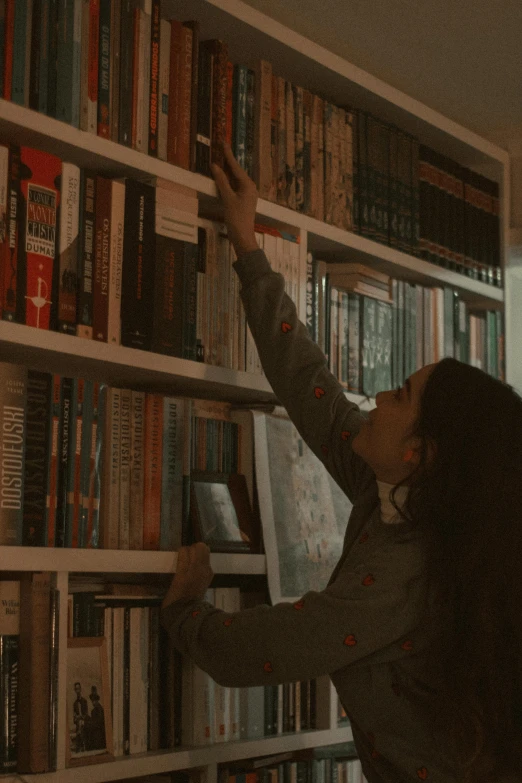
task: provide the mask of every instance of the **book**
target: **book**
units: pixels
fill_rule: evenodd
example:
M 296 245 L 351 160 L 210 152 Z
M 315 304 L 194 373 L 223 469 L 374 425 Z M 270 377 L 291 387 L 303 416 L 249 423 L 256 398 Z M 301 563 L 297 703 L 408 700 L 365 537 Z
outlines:
M 22 543 L 28 546 L 47 546 L 46 512 L 49 460 L 49 449 L 52 395 L 52 378 L 50 374 L 28 369 L 27 380 L 26 428 L 24 464 L 24 479 Z
M 121 389 L 120 421 L 120 466 L 119 489 L 119 519 L 118 548 L 127 551 L 130 547 L 130 522 L 131 516 L 130 512 L 131 494 L 131 419 L 132 391 L 127 389 Z
M 19 670 L 20 603 L 20 583 L 16 581 L 0 581 L 0 698 L 1 710 L 0 725 L 2 740 L 0 759 L 0 770 L 2 774 L 16 772 L 18 749 L 18 704 Z
M 144 508 L 144 460 L 145 438 L 145 392 L 132 391 L 130 419 L 131 427 L 130 460 L 130 493 L 129 546 L 132 550 L 142 550 L 143 542 Z
M 154 156 L 158 157 L 158 136 L 160 105 L 159 101 L 160 93 L 160 61 L 161 57 L 160 53 L 161 33 L 161 5 L 160 0 L 152 0 L 151 17 L 150 63 L 150 93 L 149 116 L 148 154 Z
M 24 482 L 24 467 L 26 432 L 27 384 L 27 369 L 22 366 L 1 362 L 0 411 L 0 435 L 2 442 L 2 451 L 5 456 L 2 465 L 2 485 L 0 495 L 0 541 L 2 545 L 22 545 Z
M 122 15 L 121 10 L 122 0 L 112 0 L 111 5 L 111 21 L 110 62 L 109 66 L 110 80 L 109 106 L 110 128 L 110 138 L 114 141 L 119 141 L 120 90 L 121 30 Z
M 111 135 L 110 97 L 111 85 L 111 27 L 114 22 L 111 10 L 111 4 L 101 1 L 99 8 L 99 29 L 98 62 L 94 62 L 94 50 L 97 45 L 93 42 L 92 62 L 88 80 L 93 83 L 89 90 L 89 108 L 93 118 L 96 114 L 96 126 L 97 135 L 109 139 Z M 97 86 L 96 103 L 94 99 L 96 77 L 97 79 Z M 91 25 L 96 23 L 92 18 L 93 12 L 91 12 Z M 91 35 L 95 36 L 95 29 Z
M 103 471 L 101 484 L 100 515 L 100 531 L 103 548 L 108 549 L 118 549 L 119 543 L 120 487 L 120 477 L 121 455 L 120 445 L 121 431 L 121 390 L 113 387 L 107 387 L 105 395 L 105 414 L 103 446 L 104 450 L 103 463 Z
M 45 329 L 50 327 L 56 247 L 57 215 L 60 198 L 58 185 L 62 167 L 60 159 L 55 156 L 26 147 L 20 147 L 20 202 L 17 207 L 17 213 L 20 217 L 20 235 L 18 243 L 18 253 L 16 295 L 18 319 L 23 323 Z
M 163 413 L 163 401 L 161 396 L 156 394 L 147 394 L 145 401 L 145 433 L 144 456 L 144 509 L 143 550 L 156 550 L 160 549 L 161 523 L 162 459 L 164 418 Z
M 185 428 L 189 427 L 189 422 L 185 422 L 185 403 L 181 398 L 165 397 L 163 401 L 163 437 L 162 452 L 163 456 L 162 473 L 162 487 L 160 533 L 160 549 L 166 551 L 177 551 L 182 544 L 183 486 L 183 457 Z
M 124 233 L 125 199 L 125 185 L 123 181 L 113 180 L 111 184 L 111 197 L 110 236 L 109 261 L 108 303 L 107 322 L 107 342 L 116 345 L 121 344 L 121 303 Z
M 69 334 L 76 334 L 77 307 L 78 269 L 78 261 L 80 245 L 79 224 L 80 198 L 80 168 L 65 161 L 62 165 L 60 195 L 59 257 L 58 271 L 59 277 L 58 304 L 58 323 L 59 331 Z
M 201 42 L 201 48 L 206 48 L 213 57 L 212 74 L 212 87 L 211 156 L 211 162 L 224 166 L 224 156 L 222 147 L 226 131 L 226 111 L 227 77 L 228 45 L 224 42 L 217 39 Z M 200 78 L 204 78 L 202 73 Z
M 41 773 L 50 771 L 51 765 L 50 752 L 50 662 L 52 637 L 51 632 L 51 574 L 45 573 L 23 574 L 20 584 L 20 629 L 18 734 L 24 740 L 18 744 L 17 771 L 21 773 Z
M 107 343 L 108 325 L 109 279 L 110 250 L 112 181 L 104 177 L 96 176 L 95 216 L 95 247 L 93 281 L 93 339 Z
M 159 72 L 158 118 L 157 139 L 157 156 L 162 160 L 167 161 L 168 129 L 170 78 L 170 56 L 171 34 L 171 26 L 169 21 L 162 19 L 160 21 L 160 40 L 159 51 L 160 55 Z
M 8 155 L 7 190 L 7 199 L 8 207 L 6 213 L 6 235 L 4 240 L 2 265 L 3 279 L 2 292 L 3 296 L 2 303 L 2 318 L 11 321 L 21 321 L 20 310 L 17 306 L 18 302 L 17 287 L 17 272 L 19 256 L 21 252 L 20 243 L 20 221 L 19 216 L 21 207 L 20 184 L 20 147 L 10 144 Z
M 77 322 L 76 331 L 77 336 L 89 339 L 93 339 L 93 275 L 95 256 L 95 234 L 97 179 L 95 174 L 91 171 L 81 170 L 80 237 L 80 244 L 78 262 Z
M 176 20 L 171 20 L 169 102 L 167 156 L 168 162 L 186 169 L 190 168 L 191 159 L 190 152 L 191 133 L 192 79 L 192 48 L 193 30 Z
M 92 133 L 97 133 L 98 101 L 98 72 L 99 50 L 100 0 L 82 0 L 82 17 L 81 56 L 80 105 L 80 129 Z
M 73 125 L 78 128 L 80 124 L 80 87 L 82 19 L 82 0 L 59 0 L 57 17 L 58 21 L 57 49 L 56 118 Z
M 254 150 L 253 175 L 257 185 L 260 198 L 269 199 L 272 187 L 271 164 L 271 96 L 272 66 L 267 60 L 257 60 L 255 68 L 255 82 L 256 86 L 255 93 Z

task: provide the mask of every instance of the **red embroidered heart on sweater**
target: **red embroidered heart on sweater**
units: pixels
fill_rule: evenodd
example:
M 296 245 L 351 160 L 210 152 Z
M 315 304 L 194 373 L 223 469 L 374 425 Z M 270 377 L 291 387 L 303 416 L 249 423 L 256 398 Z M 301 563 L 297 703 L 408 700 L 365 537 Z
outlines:
M 228 618 L 223 622 L 224 626 L 229 627 L 233 621 L 232 618 Z
M 270 662 L 266 662 L 263 667 L 265 672 L 270 673 L 271 673 L 274 671 Z
M 375 743 L 375 735 L 372 733 L 374 732 L 367 732 L 367 735 L 368 739 L 373 746 Z
M 327 446 L 325 445 L 321 445 L 321 451 L 323 454 L 323 455 L 327 456 L 329 451 Z
M 201 612 L 201 610 L 194 610 L 192 613 L 192 618 L 196 618 Z
M 417 770 L 417 776 L 422 780 L 426 780 L 428 776 L 428 772 L 426 768 L 427 767 L 421 767 L 421 768 Z
M 292 330 L 292 325 L 287 322 L 282 322 L 281 327 L 282 332 L 285 334 Z
M 396 696 L 400 696 L 401 691 L 400 690 L 399 686 L 397 684 L 393 683 L 391 687 Z
M 354 634 L 349 634 L 351 635 L 346 636 L 344 640 L 344 645 L 349 646 L 355 646 L 357 643 L 357 639 L 356 641 Z
M 361 537 L 359 540 L 360 545 L 361 544 L 364 543 L 368 540 L 369 536 L 369 535 L 366 531 Z
M 380 754 L 377 750 L 373 749 L 371 753 L 371 757 L 376 760 L 380 759 Z
M 401 646 L 402 649 L 406 651 L 411 651 L 413 648 L 413 644 L 411 640 L 406 640 L 408 641 L 403 642 Z
M 294 609 L 299 610 L 303 608 L 304 606 L 304 601 L 300 600 L 293 605 Z
M 322 388 L 317 386 L 317 387 L 314 388 L 314 394 L 317 399 L 319 399 L 324 396 L 325 392 L 326 391 Z
M 351 434 L 350 431 L 342 431 L 341 434 L 342 439 L 346 442 L 349 438 Z
M 374 575 L 370 574 L 363 579 L 362 584 L 365 586 L 370 586 L 374 584 L 375 580 Z

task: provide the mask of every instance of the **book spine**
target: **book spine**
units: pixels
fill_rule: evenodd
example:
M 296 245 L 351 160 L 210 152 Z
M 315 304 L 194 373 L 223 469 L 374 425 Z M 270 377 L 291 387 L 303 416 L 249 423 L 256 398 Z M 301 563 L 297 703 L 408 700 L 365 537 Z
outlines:
M 190 127 L 190 171 L 197 171 L 196 153 L 198 128 L 198 119 L 197 115 L 199 98 L 198 94 L 199 72 L 199 48 L 200 26 L 198 21 L 184 22 L 184 26 L 192 30 L 192 41 L 191 90 Z
M 94 382 L 85 379 L 83 388 L 82 432 L 81 432 L 79 478 L 79 503 L 78 546 L 84 548 L 87 544 L 87 534 L 90 476 L 93 429 L 94 403 Z
M 16 0 L 13 6 L 14 19 L 13 24 L 12 70 L 11 81 L 11 93 L 10 100 L 24 107 L 28 98 L 25 93 L 26 76 L 25 72 L 26 68 L 26 40 L 30 35 L 30 27 L 29 0 Z
M 110 232 L 109 284 L 108 309 L 107 342 L 116 345 L 121 344 L 121 303 L 124 227 L 125 197 L 125 183 L 118 181 L 112 181 Z
M 21 319 L 23 315 L 26 324 L 49 330 L 51 312 L 56 246 L 57 211 L 59 202 L 59 193 L 55 185 L 62 171 L 61 161 L 53 155 L 22 147 L 21 152 L 20 206 L 21 230 L 20 252 L 18 261 L 17 308 Z
M 143 546 L 144 504 L 144 466 L 145 430 L 144 426 L 145 406 L 145 393 L 132 391 L 131 410 L 130 486 L 130 495 L 129 546 L 131 550 L 141 550 Z
M 247 67 L 237 64 L 234 68 L 233 93 L 233 148 L 234 155 L 242 169 L 246 166 L 245 150 L 246 146 L 246 116 L 247 94 Z
M 55 547 L 56 538 L 56 517 L 57 495 L 58 467 L 58 449 L 60 410 L 61 376 L 54 374 L 52 380 L 52 402 L 50 418 L 49 449 L 49 461 L 46 514 L 47 545 Z
M 5 8 L 4 31 L 4 46 L 3 69 L 3 90 L 2 97 L 6 100 L 11 100 L 12 96 L 13 49 L 14 43 L 14 28 L 15 0 L 6 0 Z
M 32 0 L 32 16 L 30 36 L 30 65 L 29 88 L 28 104 L 29 108 L 38 110 L 38 96 L 39 82 L 40 60 L 40 48 L 43 42 L 40 35 L 41 29 L 41 22 L 42 4 L 41 0 Z M 0 18 L 2 26 L 1 33 L 3 37 L 4 34 L 3 23 L 5 19 L 5 2 L 0 5 Z
M 25 447 L 27 427 L 26 417 L 27 405 L 27 369 L 21 366 L 1 363 L 2 373 L 2 381 L 0 393 L 0 437 L 2 441 L 2 451 L 4 455 L 2 488 L 0 494 L 0 544 L 5 545 L 22 545 L 23 515 Z
M 77 289 L 78 271 L 77 266 L 79 251 L 79 220 L 80 198 L 80 169 L 75 165 L 63 162 L 62 166 L 61 185 L 59 243 L 59 280 L 58 315 L 59 331 L 73 335 L 76 331 L 77 299 Z
M 295 179 L 296 201 L 296 209 L 301 212 L 304 212 L 305 200 L 304 171 L 304 140 L 305 136 L 304 131 L 304 90 L 300 87 L 293 87 L 295 126 Z
M 57 449 L 56 511 L 55 536 L 55 547 L 65 547 L 67 543 L 66 538 L 67 510 L 67 479 L 73 414 L 72 409 L 72 378 L 62 378 L 60 388 L 60 412 Z
M 107 342 L 108 326 L 109 263 L 110 259 L 110 230 L 111 208 L 112 184 L 110 180 L 97 175 L 96 182 L 96 208 L 95 231 L 94 273 L 93 288 L 93 338 L 100 341 Z
M 98 118 L 100 111 L 103 117 L 102 92 L 105 86 L 102 72 L 106 67 L 105 59 L 106 55 L 104 37 L 106 33 L 107 19 L 106 3 L 100 4 L 100 0 L 90 0 L 85 4 L 89 6 L 87 23 L 82 26 L 82 39 L 88 36 L 88 49 L 87 58 L 88 62 L 87 79 L 87 126 L 86 130 L 94 134 L 99 131 Z
M 125 306 L 122 310 L 121 343 L 126 346 L 150 350 L 152 342 L 152 321 L 150 316 L 154 308 L 154 288 L 155 272 L 154 268 L 155 208 L 155 192 L 151 186 L 130 180 L 126 181 L 125 203 L 125 215 L 123 253 L 122 294 Z
M 57 86 L 58 53 L 58 24 L 59 0 L 50 0 L 49 23 L 49 54 L 47 84 L 47 114 L 52 117 L 56 117 Z
M 47 546 L 46 509 L 49 455 L 49 433 L 51 413 L 52 377 L 51 375 L 29 369 L 27 387 L 26 438 L 24 468 L 23 530 L 22 543 L 27 546 Z
M 210 164 L 211 146 L 212 110 L 213 88 L 213 74 L 214 62 L 212 53 L 207 46 L 202 44 L 199 48 L 198 75 L 198 96 L 196 154 L 196 171 L 207 176 L 211 176 Z
M 112 387 L 107 389 L 106 404 L 105 434 L 103 468 L 102 493 L 100 505 L 100 524 L 101 540 L 105 549 L 118 549 L 119 539 L 120 487 L 120 456 L 121 400 L 121 390 Z
M 156 550 L 160 549 L 161 501 L 162 458 L 163 424 L 163 401 L 160 395 L 148 394 L 145 403 L 145 443 L 144 466 L 144 517 L 143 550 Z
M 109 105 L 110 127 L 110 136 L 111 140 L 118 142 L 119 138 L 120 87 L 120 63 L 121 41 L 121 19 L 122 21 L 121 8 L 122 0 L 112 0 L 111 5 L 111 31 L 110 54 L 110 94 Z
M 121 144 L 131 147 L 132 139 L 132 116 L 133 94 L 133 63 L 134 41 L 134 0 L 121 0 L 120 37 L 120 70 L 118 139 Z
M 8 155 L 6 234 L 2 264 L 3 284 L 2 316 L 4 320 L 14 321 L 18 320 L 17 315 L 17 276 L 20 236 L 19 226 L 20 220 L 19 216 L 21 204 L 20 197 L 20 148 L 11 144 Z
M 255 133 L 255 128 L 254 124 L 255 118 L 254 106 L 255 102 L 255 73 L 252 69 L 248 69 L 246 81 L 246 101 L 245 136 L 245 169 L 252 180 L 254 177 L 254 155 Z
M 163 416 L 164 420 L 163 437 L 162 497 L 161 506 L 161 520 L 160 549 L 166 551 L 177 551 L 181 545 L 181 529 L 183 494 L 183 435 L 185 426 L 184 415 L 184 401 L 180 399 L 165 397 L 163 403 Z
M 151 27 L 151 36 L 150 47 L 151 51 L 150 64 L 150 94 L 149 117 L 148 154 L 156 157 L 158 156 L 159 102 L 160 72 L 160 64 L 161 56 L 160 52 L 161 34 L 160 28 L 161 22 L 161 4 L 160 0 L 152 0 Z
M 101 481 L 105 443 L 105 438 L 107 411 L 107 387 L 95 383 L 93 390 L 93 417 L 90 460 L 89 495 L 87 514 L 87 527 L 86 546 L 90 548 L 97 548 L 100 544 L 100 515 Z
M 89 69 L 89 80 L 93 87 L 89 91 L 89 106 L 91 115 L 96 117 L 97 134 L 104 138 L 110 138 L 111 120 L 110 114 L 111 60 L 111 26 L 113 22 L 111 15 L 111 5 L 107 2 L 101 2 L 99 9 L 99 25 L 98 62 Z
M 131 608 L 127 606 L 123 610 L 123 675 L 122 702 L 123 706 L 122 715 L 122 737 L 123 755 L 130 755 L 130 686 L 131 648 L 131 637 L 130 632 Z
M 0 318 L 3 304 L 3 292 L 5 269 L 8 259 L 8 224 L 9 202 L 9 148 L 5 145 L 0 145 Z
M 170 55 L 171 35 L 171 25 L 169 21 L 161 19 L 160 24 L 160 42 L 159 51 L 160 55 L 159 74 L 158 120 L 157 145 L 157 156 L 162 160 L 167 161 L 168 126 L 169 106 Z
M 272 186 L 271 163 L 271 103 L 272 65 L 267 61 L 258 59 L 255 70 L 255 78 L 254 137 L 253 176 L 258 188 L 260 198 L 269 199 Z
M 138 79 L 137 127 L 136 130 L 137 136 L 135 148 L 139 151 L 148 153 L 149 127 L 150 89 L 151 34 L 151 15 L 149 11 L 150 7 L 150 2 L 147 8 L 147 12 L 140 10 L 139 50 Z
M 89 171 L 81 171 L 81 194 L 82 198 L 80 206 L 81 214 L 81 226 L 79 256 L 77 308 L 77 324 L 76 335 L 90 340 L 93 336 L 93 271 L 95 252 L 96 186 L 96 175 Z
M 226 110 L 226 121 L 225 140 L 233 150 L 234 148 L 234 130 L 233 126 L 234 120 L 234 71 L 235 67 L 232 62 L 228 61 L 227 64 L 227 87 Z
M 178 356 L 182 356 L 182 305 L 183 301 L 179 294 L 182 283 L 182 278 L 178 278 L 177 273 L 179 265 L 175 260 L 182 250 L 182 243 L 177 240 L 157 234 L 155 260 L 156 271 L 155 288 L 155 304 L 153 320 L 152 350 L 157 353 Z
M 81 34 L 82 0 L 59 0 L 58 15 L 57 81 L 56 90 L 56 118 L 71 124 L 75 127 L 79 127 L 79 111 L 81 52 Z
M 68 546 L 77 548 L 79 544 L 80 508 L 80 481 L 81 459 L 81 450 L 83 427 L 84 390 L 85 381 L 81 378 L 74 378 L 73 383 L 72 407 L 74 416 L 74 425 L 72 429 L 70 456 L 68 467 L 67 527 Z
M 226 133 L 227 76 L 228 50 L 228 44 L 218 40 L 208 42 L 213 54 L 212 93 L 212 108 L 211 161 L 220 166 L 224 165 L 223 143 Z
M 119 499 L 119 549 L 126 550 L 130 549 L 130 476 L 131 414 L 132 394 L 130 390 L 121 390 L 121 407 L 120 411 L 121 415 L 120 436 L 120 476 Z
M 304 200 L 303 208 L 304 214 L 312 215 L 311 198 L 311 141 L 312 119 L 312 95 L 308 90 L 304 90 L 303 95 L 303 178 L 304 182 L 303 186 L 304 190 L 303 196 Z
M 132 71 L 131 94 L 131 127 L 130 146 L 134 149 L 136 149 L 138 121 L 138 94 L 140 83 L 140 24 L 141 10 L 140 12 L 139 2 L 133 11 L 132 34 Z
M 19 669 L 20 599 L 20 583 L 15 581 L 1 581 L 0 586 L 0 700 L 1 710 L 0 727 L 2 739 L 2 745 L 0 755 L 0 773 L 4 774 L 16 772 L 17 766 L 18 744 L 18 703 Z
M 272 73 L 271 82 L 271 132 L 270 136 L 271 140 L 270 150 L 271 164 L 271 183 L 269 195 L 269 200 L 277 203 L 278 184 L 279 150 L 278 151 L 279 140 L 278 117 L 278 81 L 276 76 Z
M 171 21 L 171 44 L 168 137 L 167 159 L 171 163 L 189 170 L 191 159 L 190 149 L 191 133 L 191 110 L 192 100 L 191 96 L 192 84 L 192 45 L 193 31 L 179 22 Z
M 286 107 L 285 80 L 281 77 L 276 77 L 277 91 L 277 117 L 278 139 L 277 147 L 278 151 L 277 174 L 277 201 L 280 205 L 287 206 L 286 200 L 287 184 L 287 148 Z
M 22 773 L 41 773 L 50 771 L 49 744 L 50 727 L 49 722 L 50 677 L 49 665 L 51 646 L 50 610 L 51 588 L 51 577 L 49 573 L 37 573 L 23 577 L 20 586 L 20 615 L 19 698 L 18 733 L 25 740 L 18 745 L 17 772 Z

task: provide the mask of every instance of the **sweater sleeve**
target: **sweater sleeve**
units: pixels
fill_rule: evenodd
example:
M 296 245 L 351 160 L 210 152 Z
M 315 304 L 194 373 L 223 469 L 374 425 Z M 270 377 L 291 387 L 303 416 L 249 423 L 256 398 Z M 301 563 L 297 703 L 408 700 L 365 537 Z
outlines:
M 347 400 L 343 388 L 328 369 L 325 357 L 317 345 L 311 338 L 305 325 L 299 321 L 294 303 L 285 293 L 283 276 L 273 271 L 263 251 L 259 249 L 241 257 L 234 265 L 242 284 L 241 296 L 249 325 L 257 347 L 263 368 L 272 388 L 306 443 L 323 463 L 353 503 L 365 481 L 373 477 L 373 470 L 351 449 L 351 443 L 364 418 L 357 406 Z
M 415 545 L 392 542 L 355 565 L 344 564 L 335 581 L 322 592 L 307 592 L 298 602 L 259 606 L 231 614 L 221 611 L 204 602 L 179 600 L 162 610 L 162 622 L 177 649 L 192 658 L 198 667 L 209 674 L 217 683 L 227 687 L 245 687 L 305 680 L 332 673 L 351 665 L 389 662 L 416 652 L 414 630 L 421 622 L 426 594 L 424 568 Z

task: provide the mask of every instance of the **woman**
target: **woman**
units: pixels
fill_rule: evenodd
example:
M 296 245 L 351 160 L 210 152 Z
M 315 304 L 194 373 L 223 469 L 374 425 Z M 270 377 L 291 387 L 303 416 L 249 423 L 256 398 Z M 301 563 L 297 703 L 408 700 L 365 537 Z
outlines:
M 307 593 L 298 603 L 257 607 L 229 616 L 202 601 L 212 577 L 207 547 L 201 544 L 180 550 L 176 575 L 163 604 L 163 621 L 177 647 L 222 685 L 242 687 L 308 679 L 329 673 L 348 714 L 364 773 L 370 783 L 412 783 L 425 780 L 440 783 L 494 783 L 522 780 L 522 756 L 515 753 L 521 729 L 521 581 L 517 573 L 522 539 L 522 402 L 516 393 L 479 370 L 448 359 L 415 372 L 399 390 L 378 393 L 375 407 L 367 419 L 349 402 L 284 292 L 283 278 L 272 271 L 254 236 L 256 188 L 226 147 L 230 179 L 217 165 L 212 169 L 223 200 L 229 235 L 238 257 L 235 267 L 242 284 L 241 295 L 266 375 L 302 435 L 354 504 L 346 532 L 343 554 L 325 591 Z

